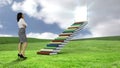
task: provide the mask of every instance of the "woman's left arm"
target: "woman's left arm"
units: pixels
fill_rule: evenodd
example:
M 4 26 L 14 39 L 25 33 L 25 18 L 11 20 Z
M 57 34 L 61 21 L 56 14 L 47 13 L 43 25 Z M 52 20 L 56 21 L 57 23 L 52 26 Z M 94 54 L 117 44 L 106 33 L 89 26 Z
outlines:
M 27 24 L 23 18 L 22 23 L 22 24 L 26 29 L 27 25 Z

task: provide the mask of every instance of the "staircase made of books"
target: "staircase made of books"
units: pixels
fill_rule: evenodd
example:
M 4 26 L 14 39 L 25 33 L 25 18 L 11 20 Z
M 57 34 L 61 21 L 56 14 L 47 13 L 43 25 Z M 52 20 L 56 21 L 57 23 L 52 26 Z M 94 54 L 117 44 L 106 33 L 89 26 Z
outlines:
M 47 45 L 46 47 L 37 52 L 37 54 L 47 55 L 58 54 L 60 52 L 61 48 L 64 48 L 62 47 L 66 45 L 64 44 L 67 44 L 72 38 L 73 37 L 76 35 L 77 35 L 78 31 L 79 31 L 88 23 L 86 22 L 76 22 L 74 23 L 64 31 L 58 36 L 60 37 L 58 37 L 53 40 L 48 44 Z

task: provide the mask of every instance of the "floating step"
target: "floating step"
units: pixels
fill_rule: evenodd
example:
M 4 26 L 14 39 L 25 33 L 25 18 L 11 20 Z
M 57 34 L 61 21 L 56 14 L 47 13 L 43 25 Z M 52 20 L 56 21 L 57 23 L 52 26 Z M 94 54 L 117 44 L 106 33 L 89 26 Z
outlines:
M 40 51 L 38 52 L 36 53 L 38 54 L 47 55 L 51 55 L 56 54 L 58 53 L 54 53 L 47 51 Z
M 69 30 L 75 30 L 79 28 L 77 28 L 66 28 Z
M 75 31 L 65 31 L 62 33 L 73 33 Z
M 50 44 L 62 44 L 62 42 L 50 42 Z
M 62 33 L 73 33 L 75 31 L 65 31 Z
M 75 25 L 82 25 L 84 23 L 82 22 L 77 22 L 75 23 L 74 23 L 70 26 Z
M 66 40 L 68 38 L 57 38 L 54 40 Z
M 64 34 L 74 34 L 72 33 L 62 33 L 59 35 Z
M 71 37 L 70 36 L 66 38 L 57 38 L 54 40 L 69 40 Z
M 68 38 L 70 36 L 58 36 L 60 37 L 56 37 L 59 38 Z
M 64 31 L 75 31 L 77 29 L 67 29 Z
M 64 45 L 52 44 L 47 44 L 47 47 L 59 47 L 64 46 Z
M 56 49 L 56 47 L 46 47 L 43 49 Z
M 54 38 L 57 39 L 65 39 L 69 37 L 57 37 L 59 38 Z
M 70 26 L 72 27 L 68 27 L 71 28 L 79 28 L 81 26 Z
M 76 26 L 77 25 L 81 26 L 81 24 L 73 24 L 70 26 Z
M 76 22 L 73 24 L 84 24 L 86 22 Z
M 64 34 L 65 33 L 58 35 L 60 36 L 68 36 L 72 35 L 72 33 Z
M 39 54 L 48 55 L 53 52 L 49 51 L 40 51 L 36 53 Z
M 73 25 L 70 27 L 80 27 L 82 25 Z
M 53 49 L 42 49 L 39 51 L 46 51 L 54 53 L 61 51 L 59 50 L 54 49 L 56 50 Z
M 70 29 L 68 29 L 63 32 L 64 33 L 72 33 L 76 30 Z
M 61 45 L 60 47 L 46 47 L 43 49 L 51 49 L 58 50 L 62 49 Z
M 52 45 L 53 46 L 57 46 L 62 44 L 47 44 L 47 46 L 51 46 Z
M 64 42 L 51 42 L 48 44 L 59 44 L 64 45 L 68 43 Z
M 78 29 L 80 27 L 70 27 L 67 29 L 73 29 L 74 28 Z
M 51 49 L 42 49 L 39 51 L 44 51 L 53 52 L 55 50 Z
M 64 40 L 54 40 L 51 42 L 64 42 Z

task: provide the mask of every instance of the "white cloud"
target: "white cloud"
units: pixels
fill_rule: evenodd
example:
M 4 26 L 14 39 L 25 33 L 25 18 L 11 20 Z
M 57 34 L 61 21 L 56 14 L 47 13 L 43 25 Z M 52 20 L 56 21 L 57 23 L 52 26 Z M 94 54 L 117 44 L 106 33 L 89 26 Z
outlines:
M 89 29 L 93 36 L 94 37 L 108 36 L 115 36 L 120 35 L 120 20 L 108 20 L 110 21 L 100 22 L 99 22 L 95 24 L 89 25 Z
M 13 0 L 0 0 L 0 7 L 4 7 L 3 6 L 11 4 Z
M 25 0 L 22 2 L 14 2 L 12 6 L 12 9 L 15 11 L 22 11 L 27 14 L 27 15 L 32 16 L 34 17 L 37 12 L 37 8 L 38 4 L 37 5 L 36 0 L 35 1 L 33 0 Z
M 13 37 L 13 35 L 4 34 L 0 34 L 0 37 Z
M 76 22 L 85 21 L 87 21 L 87 7 L 86 6 L 82 7 L 78 6 L 78 8 L 77 6 L 74 13 L 76 13 L 74 15 L 76 16 L 74 17 Z
M 3 27 L 2 23 L 1 25 L 0 23 L 0 29 L 4 28 Z
M 75 16 L 77 15 L 81 15 L 78 13 L 82 10 L 78 10 L 82 7 L 86 5 L 84 3 L 84 5 L 80 2 L 79 1 L 81 0 L 25 0 L 22 2 L 14 2 L 12 6 L 12 9 L 15 11 L 22 11 L 28 15 L 35 18 L 42 20 L 46 23 L 48 24 L 52 24 L 54 23 L 58 24 L 59 27 L 63 29 L 67 28 L 69 26 L 73 23 L 75 18 L 73 17 L 77 17 L 83 18 L 79 16 Z M 39 10 L 36 8 L 41 7 L 41 9 Z M 85 3 L 86 0 L 81 2 Z M 82 15 L 85 13 L 81 13 Z M 79 9 L 77 8 L 78 6 L 79 8 Z M 80 18 L 76 18 L 78 19 Z
M 92 1 L 88 0 L 88 30 L 91 32 L 92 36 L 90 37 L 95 37 L 110 36 L 120 36 L 120 13 L 119 15 L 120 11 L 120 3 L 119 5 L 120 0 L 114 0 L 116 1 L 112 0 L 107 1 L 109 0 L 94 0 Z
M 53 39 L 57 37 L 58 37 L 58 35 L 50 32 L 38 33 L 34 33 L 30 32 L 32 33 L 27 34 L 27 37 L 37 38 L 42 39 Z

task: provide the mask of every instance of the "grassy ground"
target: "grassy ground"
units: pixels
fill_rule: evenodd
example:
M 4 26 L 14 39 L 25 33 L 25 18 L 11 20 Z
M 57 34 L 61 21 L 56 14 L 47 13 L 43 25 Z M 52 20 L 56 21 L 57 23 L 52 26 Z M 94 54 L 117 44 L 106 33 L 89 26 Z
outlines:
M 103 38 L 81 40 L 72 41 L 67 44 L 62 50 L 60 54 L 56 55 L 49 55 L 51 56 L 45 55 L 37 55 L 36 52 L 42 48 L 45 47 L 46 44 L 50 42 L 45 40 L 44 41 L 42 40 L 32 42 L 32 41 L 29 42 L 28 47 L 26 52 L 26 56 L 29 58 L 25 60 L 18 60 L 17 57 L 17 43 L 4 43 L 0 44 L 0 68 L 120 68 L 120 37 L 112 37 L 110 38 Z M 2 42 L 6 40 L 2 38 Z M 1 38 L 0 41 L 1 43 Z M 32 40 L 34 40 L 33 38 Z M 15 41 L 14 39 L 13 41 Z

